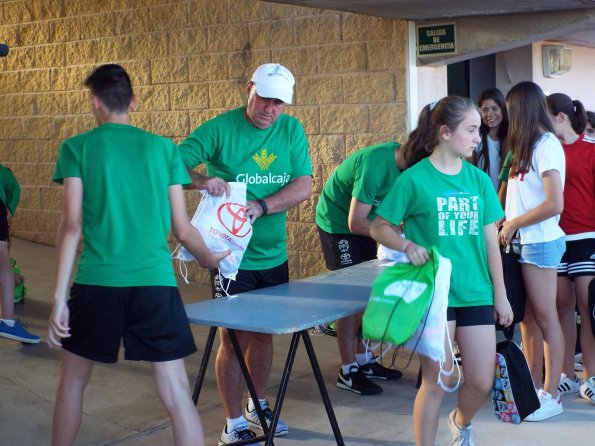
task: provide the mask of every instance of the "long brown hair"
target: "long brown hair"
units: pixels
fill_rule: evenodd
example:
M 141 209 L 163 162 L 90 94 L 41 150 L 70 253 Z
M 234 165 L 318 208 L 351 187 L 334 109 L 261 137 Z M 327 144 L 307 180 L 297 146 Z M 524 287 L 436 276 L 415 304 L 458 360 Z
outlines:
M 446 96 L 436 103 L 426 105 L 421 111 L 418 120 L 418 125 L 410 134 L 404 145 L 399 149 L 399 153 L 401 164 L 399 168 L 404 170 L 414 165 L 431 154 L 439 142 L 439 133 L 441 125 L 445 125 L 450 129 L 454 131 L 459 124 L 465 119 L 466 113 L 470 110 L 477 110 L 477 106 L 470 99 L 452 95 L 453 96 Z
M 513 159 L 510 171 L 511 177 L 528 172 L 532 167 L 531 163 L 534 146 L 545 132 L 554 132 L 547 110 L 545 96 L 541 88 L 535 83 L 528 81 L 517 83 L 508 93 L 506 99 L 509 115 L 509 124 L 508 143 L 513 155 Z

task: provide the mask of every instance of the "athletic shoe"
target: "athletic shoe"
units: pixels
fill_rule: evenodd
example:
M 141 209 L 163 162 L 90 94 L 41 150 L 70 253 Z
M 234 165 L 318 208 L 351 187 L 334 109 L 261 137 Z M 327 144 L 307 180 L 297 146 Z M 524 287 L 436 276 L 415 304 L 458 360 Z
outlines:
M 243 422 L 234 426 L 234 429 L 230 432 L 227 431 L 227 425 L 225 425 L 220 439 L 218 443 L 219 446 L 223 446 L 233 444 L 243 440 L 247 440 L 252 439 L 256 437 L 256 435 L 253 431 L 249 430 L 247 422 Z
M 455 417 L 456 409 L 449 414 L 448 419 L 448 424 L 453 437 L 451 444 L 451 446 L 475 446 L 475 434 L 471 424 L 463 428 L 457 425 L 455 421 Z
M 351 366 L 349 374 L 344 375 L 341 369 L 337 380 L 336 386 L 342 389 L 346 389 L 358 394 L 365 395 L 372 395 L 382 393 L 382 388 L 368 379 L 359 367 Z
M 595 376 L 592 376 L 583 383 L 580 388 L 580 393 L 581 397 L 585 399 L 591 403 L 595 405 Z
M 398 370 L 385 367 L 378 362 L 374 356 L 369 363 L 364 365 L 360 365 L 359 368 L 366 377 L 370 379 L 393 380 L 398 379 L 402 377 L 402 373 Z
M 554 399 L 551 394 L 541 389 L 538 396 L 540 404 L 540 408 L 525 418 L 526 421 L 536 422 L 545 420 L 563 413 L 563 409 L 561 401 L 560 394 Z
M 559 385 L 556 391 L 560 394 L 569 394 L 578 393 L 580 389 L 580 383 L 578 378 L 576 375 L 572 380 L 564 373 L 562 373 Z
M 0 336 L 25 343 L 36 344 L 40 342 L 40 337 L 30 333 L 26 330 L 25 326 L 18 320 L 16 320 L 14 327 L 11 327 L 4 322 L 5 321 L 0 321 Z
M 247 404 L 246 408 L 245 417 L 251 427 L 257 428 L 263 430 L 255 407 L 253 411 L 249 411 L 249 408 Z M 283 420 L 279 418 L 276 427 L 275 432 L 275 436 L 285 436 L 288 432 L 288 425 Z M 263 413 L 268 426 L 271 424 L 273 416 L 273 412 L 268 406 L 268 401 L 265 407 L 262 407 Z

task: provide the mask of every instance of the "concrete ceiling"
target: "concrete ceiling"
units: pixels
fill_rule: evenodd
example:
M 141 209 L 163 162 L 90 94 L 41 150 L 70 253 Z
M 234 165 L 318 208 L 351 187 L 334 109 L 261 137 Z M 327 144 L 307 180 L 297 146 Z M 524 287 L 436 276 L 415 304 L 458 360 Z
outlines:
M 498 15 L 532 13 L 551 11 L 577 11 L 583 9 L 595 10 L 595 0 L 451 0 L 268 0 L 275 2 L 315 8 L 336 10 L 382 17 L 420 21 L 466 17 L 494 16 Z M 555 40 L 564 43 L 595 48 L 595 25 L 563 36 L 556 36 Z
M 425 20 L 445 18 L 510 14 L 595 8 L 595 0 L 492 0 L 488 1 L 482 0 L 268 0 L 275 2 L 324 9 L 330 9 L 391 18 L 414 20 Z

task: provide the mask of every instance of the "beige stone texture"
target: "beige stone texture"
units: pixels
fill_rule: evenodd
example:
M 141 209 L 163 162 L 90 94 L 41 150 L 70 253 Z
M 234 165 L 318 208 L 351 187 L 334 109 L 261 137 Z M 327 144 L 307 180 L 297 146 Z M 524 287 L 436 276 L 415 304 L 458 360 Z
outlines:
M 248 50 L 240 52 L 234 52 L 229 54 L 228 62 L 229 68 L 229 79 L 238 79 L 243 87 L 247 81 L 250 80 L 255 68 L 262 64 L 271 62 L 270 51 L 268 50 Z
M 369 131 L 369 117 L 368 106 L 364 105 L 349 105 L 339 106 L 332 105 L 328 106 L 320 106 L 321 133 L 337 134 L 352 133 L 365 133 Z
M 319 134 L 320 125 L 319 112 L 317 106 L 297 106 L 286 107 L 286 113 L 290 115 L 295 116 L 300 122 L 304 128 L 307 135 L 315 135 Z
M 343 37 L 346 42 L 355 41 L 382 40 L 390 40 L 393 36 L 393 20 L 378 17 L 354 14 L 345 14 L 343 18 Z
M 204 109 L 208 108 L 209 92 L 207 84 L 200 84 L 179 84 L 170 86 L 171 106 L 172 110 L 183 110 Z
M 152 132 L 169 137 L 175 137 L 173 136 L 183 137 L 188 136 L 190 128 L 189 130 L 188 114 L 185 112 L 179 112 L 158 112 L 152 113 Z
M 188 15 L 187 3 L 183 2 L 183 3 L 161 5 L 150 8 L 150 18 L 151 30 L 156 31 L 164 31 L 174 29 L 181 29 L 187 27 Z
M 321 76 L 318 75 L 314 76 L 305 76 L 300 79 L 298 91 L 296 98 L 300 104 L 339 104 L 343 103 L 343 81 L 341 77 L 331 75 Z
M 32 69 L 36 67 L 36 47 L 18 47 L 16 48 L 11 48 L 9 54 L 6 58 L 6 69 L 11 71 Z
M 74 17 L 62 18 L 50 22 L 52 26 L 52 39 L 54 43 L 80 40 L 82 33 L 82 18 L 76 16 Z
M 116 35 L 129 34 L 143 34 L 151 31 L 150 13 L 148 8 L 142 8 L 140 9 L 134 9 L 121 11 L 113 15 L 114 32 Z
M 209 0 L 200 0 L 196 1 L 190 1 L 188 5 L 188 25 L 191 27 L 196 27 L 209 25 L 229 23 L 229 4 L 228 0 L 215 1 Z
M 320 73 L 344 73 L 365 71 L 367 62 L 367 49 L 364 43 L 328 45 L 319 47 L 318 51 L 319 61 L 319 69 Z
M 140 112 L 149 111 L 163 111 L 170 110 L 170 103 L 169 94 L 170 86 L 163 84 L 164 85 L 140 86 L 135 88 L 135 93 L 137 97 L 137 106 L 135 110 Z
M 346 103 L 358 104 L 363 103 L 373 103 L 394 102 L 396 98 L 395 89 L 395 81 L 393 73 L 384 73 L 361 74 L 346 75 L 343 78 L 344 98 Z
M 83 84 L 90 71 L 101 63 L 120 63 L 129 71 L 138 100 L 137 108 L 131 115 L 132 125 L 167 136 L 180 143 L 203 122 L 245 102 L 245 86 L 258 64 L 274 61 L 287 66 L 297 78 L 293 105 L 286 107 L 286 112 L 300 120 L 308 137 L 313 169 L 313 196 L 288 212 L 288 256 L 292 279 L 325 271 L 314 219 L 317 200 L 323 185 L 345 157 L 361 147 L 390 140 L 404 141 L 407 125 L 407 23 L 403 21 L 252 0 L 13 0 L 0 3 L 0 40 L 12 47 L 9 57 L 0 59 L 0 162 L 12 168 L 23 188 L 21 205 L 14 221 L 14 235 L 41 243 L 55 243 L 55 233 L 61 217 L 62 187 L 51 182 L 56 157 L 62 140 L 93 128 L 96 124 L 90 109 L 89 93 Z M 208 273 L 194 264 L 189 265 L 190 280 L 208 283 Z M 192 215 L 200 199 L 199 192 L 186 192 L 187 211 Z
M 198 82 L 228 79 L 229 75 L 228 61 L 230 56 L 226 53 L 220 53 L 216 54 L 203 54 L 195 56 L 190 56 L 188 59 L 188 64 L 189 78 L 190 82 Z
M 249 38 L 248 25 L 246 24 L 229 24 L 225 25 L 216 25 L 208 27 L 208 52 L 215 52 L 236 51 L 250 49 L 252 46 Z
M 299 48 L 293 48 L 273 49 L 271 52 L 271 60 L 272 60 L 285 66 L 291 71 L 294 76 L 298 76 L 318 73 L 318 57 L 317 52 L 307 47 L 303 47 Z M 301 88 L 301 81 L 297 86 L 297 94 L 299 95 Z
M 207 28 L 199 28 L 197 29 L 174 29 L 169 32 L 169 50 L 168 52 L 170 56 L 183 56 L 187 55 L 205 53 L 207 46 Z
M 31 187 L 25 186 L 21 188 L 21 193 L 19 205 L 20 208 L 31 209 L 42 209 L 41 202 L 41 187 Z
M 329 43 L 335 43 L 340 41 L 340 14 L 334 14 L 332 15 L 324 15 L 311 17 L 295 18 L 295 40 L 297 45 L 319 45 Z

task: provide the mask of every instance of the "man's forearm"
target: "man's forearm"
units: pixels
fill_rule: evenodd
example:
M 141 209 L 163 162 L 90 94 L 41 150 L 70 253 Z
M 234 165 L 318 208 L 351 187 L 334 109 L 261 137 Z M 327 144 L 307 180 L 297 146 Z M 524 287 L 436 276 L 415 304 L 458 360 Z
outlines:
M 301 176 L 292 181 L 277 192 L 267 197 L 264 197 L 269 214 L 281 212 L 291 209 L 301 202 L 310 198 L 312 185 L 312 176 Z

